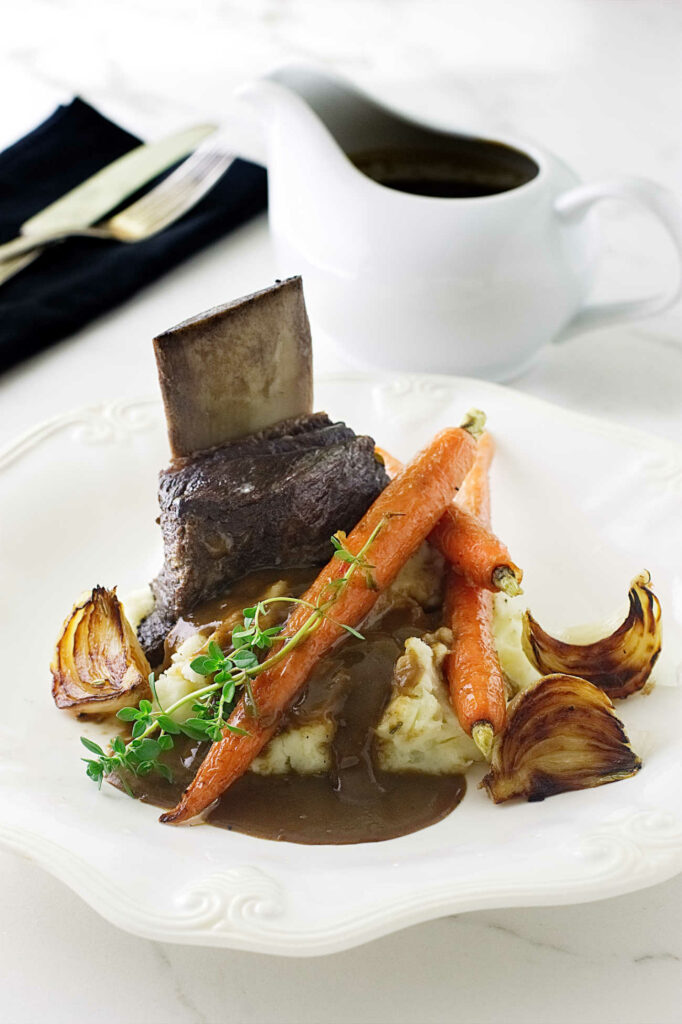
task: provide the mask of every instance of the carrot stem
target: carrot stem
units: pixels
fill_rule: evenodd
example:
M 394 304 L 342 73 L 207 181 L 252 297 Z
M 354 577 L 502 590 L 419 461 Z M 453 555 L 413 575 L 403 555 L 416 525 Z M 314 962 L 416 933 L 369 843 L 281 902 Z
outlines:
M 475 408 L 471 408 L 468 412 L 464 420 L 461 425 L 461 428 L 469 432 L 473 437 L 477 438 L 481 436 L 485 429 L 486 418 L 485 413 Z
M 514 597 L 524 593 L 516 574 L 513 568 L 508 565 L 500 565 L 495 568 L 492 574 L 492 580 L 496 590 L 506 593 L 509 597 Z
M 472 738 L 486 759 L 490 761 L 494 739 L 494 731 L 492 725 L 488 722 L 478 722 L 472 728 Z

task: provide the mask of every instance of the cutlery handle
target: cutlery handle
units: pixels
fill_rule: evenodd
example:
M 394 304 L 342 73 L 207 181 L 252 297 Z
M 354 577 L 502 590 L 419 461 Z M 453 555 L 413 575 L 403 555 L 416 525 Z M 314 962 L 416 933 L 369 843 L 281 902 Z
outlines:
M 7 243 L 0 245 L 0 272 L 5 262 L 12 261 L 26 254 L 53 244 L 58 243 L 72 237 L 87 237 L 107 239 L 111 239 L 111 233 L 105 228 L 85 228 L 62 229 L 49 232 L 42 232 L 25 236 L 21 235 Z
M 18 257 L 22 256 L 34 250 L 63 240 L 71 234 L 76 234 L 81 232 L 66 232 L 62 230 L 57 232 L 46 232 L 25 236 L 20 236 L 0 246 L 0 270 L 2 264 L 8 261 L 13 261 Z
M 569 321 L 556 340 L 564 341 L 582 332 L 648 316 L 663 311 L 674 304 L 682 292 L 682 211 L 674 195 L 663 187 L 646 179 L 621 177 L 575 187 L 562 195 L 555 202 L 555 210 L 560 218 L 567 222 L 581 220 L 595 203 L 604 199 L 617 199 L 631 202 L 647 210 L 659 221 L 673 242 L 678 256 L 678 272 L 673 284 L 657 293 L 643 298 L 606 303 L 586 305 Z
M 27 254 L 0 262 L 0 286 L 13 277 L 18 273 L 37 259 L 43 250 L 39 248 L 34 250 Z

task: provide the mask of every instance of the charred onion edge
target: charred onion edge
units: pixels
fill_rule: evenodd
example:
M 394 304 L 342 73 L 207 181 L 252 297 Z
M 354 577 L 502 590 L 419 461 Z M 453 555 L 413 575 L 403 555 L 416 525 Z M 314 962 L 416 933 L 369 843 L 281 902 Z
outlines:
M 151 669 L 137 638 L 126 618 L 115 587 L 112 591 L 97 585 L 87 598 L 75 606 L 65 622 L 54 652 L 51 668 L 53 681 L 52 695 L 57 707 L 78 714 L 102 714 L 113 713 L 128 704 L 135 704 L 141 699 L 150 695 L 148 677 Z M 105 626 L 111 631 L 116 642 L 116 649 L 112 650 L 111 641 L 104 644 L 97 642 L 96 630 Z M 102 679 L 102 685 L 93 689 L 93 679 Z
M 661 609 L 658 599 L 652 590 L 650 574 L 645 570 L 633 579 L 629 592 L 629 612 L 622 624 L 611 635 L 589 644 L 574 644 L 563 642 L 546 633 L 527 610 L 524 615 L 522 634 L 523 649 L 530 662 L 543 674 L 562 673 L 578 676 L 591 682 L 615 699 L 624 698 L 642 688 L 649 678 L 661 649 Z
M 586 680 L 565 674 L 552 674 L 542 678 L 517 696 L 509 705 L 507 727 L 496 739 L 493 748 L 491 769 L 481 783 L 496 804 L 520 796 L 533 803 L 562 792 L 590 788 L 627 778 L 639 771 L 643 763 L 632 749 L 622 724 L 617 717 L 612 703 L 603 691 Z M 584 742 L 584 750 L 577 745 Z

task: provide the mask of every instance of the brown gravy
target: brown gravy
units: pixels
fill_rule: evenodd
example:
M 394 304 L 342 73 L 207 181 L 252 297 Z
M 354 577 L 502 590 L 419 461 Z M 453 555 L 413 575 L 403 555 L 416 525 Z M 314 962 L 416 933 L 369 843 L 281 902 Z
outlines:
M 521 186 L 536 177 L 539 169 L 535 161 L 520 151 L 500 143 L 484 140 L 472 140 L 462 136 L 448 148 L 430 149 L 387 148 L 351 154 L 350 158 L 356 167 L 373 180 L 391 189 L 424 196 L 442 198 L 467 198 L 487 196 L 505 192 Z
M 163 670 L 169 666 L 171 656 L 188 637 L 199 631 L 207 635 L 211 634 L 223 624 L 228 632 L 237 620 L 241 621 L 241 613 L 243 609 L 254 604 L 258 596 L 263 596 L 271 585 L 285 578 L 288 585 L 288 592 L 293 596 L 300 596 L 315 576 L 315 572 L 309 567 L 304 568 L 271 569 L 255 572 L 234 583 L 227 594 L 203 603 L 191 612 L 178 620 L 166 638 Z
M 225 793 L 209 817 L 212 825 L 265 838 L 308 844 L 343 844 L 384 840 L 413 832 L 441 820 L 455 808 L 465 793 L 463 776 L 437 776 L 414 773 L 390 774 L 376 769 L 373 756 L 374 730 L 390 696 L 393 667 L 407 636 L 418 636 L 438 626 L 441 612 L 426 613 L 414 603 L 390 609 L 364 633 L 365 641 L 349 638 L 320 662 L 301 695 L 287 713 L 284 724 L 301 725 L 324 716 L 334 720 L 337 728 L 332 743 L 330 771 L 320 775 L 259 775 L 248 772 Z M 172 785 L 157 776 L 129 780 L 138 799 L 163 807 L 173 806 L 194 775 L 207 751 L 207 745 L 182 740 L 166 757 L 175 777 Z M 275 570 L 269 574 L 261 573 L 236 585 L 226 598 L 196 611 L 191 627 L 221 620 L 253 602 L 255 596 L 283 575 Z M 293 590 L 301 590 L 314 575 L 312 569 L 285 572 Z

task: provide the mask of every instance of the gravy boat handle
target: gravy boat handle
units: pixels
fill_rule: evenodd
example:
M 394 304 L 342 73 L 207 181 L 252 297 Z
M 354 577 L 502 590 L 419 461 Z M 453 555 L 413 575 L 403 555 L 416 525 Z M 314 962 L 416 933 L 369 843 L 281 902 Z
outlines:
M 564 193 L 555 200 L 555 211 L 564 222 L 582 219 L 596 202 L 606 199 L 615 199 L 629 201 L 650 212 L 664 228 L 674 244 L 678 259 L 677 279 L 672 285 L 653 295 L 638 299 L 586 305 L 575 314 L 555 340 L 564 341 L 586 331 L 646 317 L 669 308 L 678 300 L 682 291 L 682 211 L 674 195 L 668 190 L 652 181 L 631 177 L 616 177 L 609 179 L 577 186 Z

